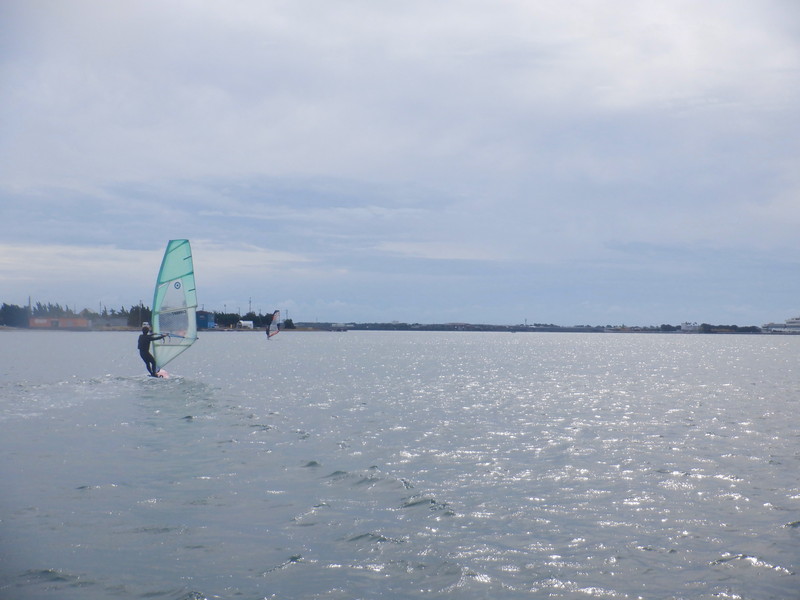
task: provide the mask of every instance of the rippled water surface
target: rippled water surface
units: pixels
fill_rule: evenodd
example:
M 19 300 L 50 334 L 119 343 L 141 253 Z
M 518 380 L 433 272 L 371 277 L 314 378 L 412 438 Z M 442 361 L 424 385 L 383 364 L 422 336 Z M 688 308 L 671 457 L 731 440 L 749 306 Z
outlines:
M 206 332 L 195 346 L 170 365 L 171 380 L 148 379 L 135 347 L 137 333 L 1 332 L 0 337 L 0 596 L 3 600 L 143 598 L 186 599 L 524 598 L 775 599 L 800 598 L 800 337 L 606 334 L 348 333 L 283 333 L 269 341 L 262 333 Z

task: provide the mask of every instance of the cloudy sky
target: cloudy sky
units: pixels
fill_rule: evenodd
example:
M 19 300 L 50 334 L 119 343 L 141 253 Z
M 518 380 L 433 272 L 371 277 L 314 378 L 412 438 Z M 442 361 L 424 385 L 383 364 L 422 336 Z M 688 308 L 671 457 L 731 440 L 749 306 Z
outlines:
M 189 238 L 193 245 L 200 303 L 208 310 L 286 310 L 295 321 L 373 321 L 654 325 L 687 321 L 748 325 L 800 316 L 800 3 L 795 0 L 411 0 L 384 3 L 373 0 L 137 0 L 3 0 L 0 11 L 0 302 L 24 305 L 28 299 L 99 309 L 151 303 L 153 282 L 167 239 Z

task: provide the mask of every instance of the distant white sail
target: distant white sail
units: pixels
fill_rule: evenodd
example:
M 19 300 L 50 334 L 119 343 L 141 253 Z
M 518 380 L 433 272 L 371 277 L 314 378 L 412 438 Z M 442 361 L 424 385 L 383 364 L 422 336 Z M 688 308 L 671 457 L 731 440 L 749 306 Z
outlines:
M 269 339 L 278 333 L 279 333 L 280 310 L 275 310 L 272 314 L 269 324 L 266 329 L 266 333 Z
M 194 272 L 190 245 L 188 239 L 169 240 L 155 286 L 152 317 L 153 333 L 170 335 L 153 343 L 153 354 L 156 360 L 156 371 L 161 369 L 194 343 L 197 338 L 197 326 L 196 315 L 197 303 Z

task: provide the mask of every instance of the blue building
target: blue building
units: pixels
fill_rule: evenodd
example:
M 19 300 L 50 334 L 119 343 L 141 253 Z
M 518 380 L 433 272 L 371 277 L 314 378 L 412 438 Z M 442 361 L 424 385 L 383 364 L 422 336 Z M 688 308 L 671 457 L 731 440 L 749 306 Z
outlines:
M 211 329 L 216 328 L 214 314 L 211 312 L 201 310 L 196 313 L 197 326 L 198 330 L 203 329 Z

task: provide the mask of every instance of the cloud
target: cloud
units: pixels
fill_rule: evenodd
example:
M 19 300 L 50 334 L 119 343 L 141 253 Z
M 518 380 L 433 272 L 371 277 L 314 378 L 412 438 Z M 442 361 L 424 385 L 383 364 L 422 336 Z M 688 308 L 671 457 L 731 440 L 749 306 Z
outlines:
M 283 272 L 294 270 L 314 271 L 311 259 L 288 252 L 272 250 L 249 244 L 221 244 L 208 240 L 192 241 L 193 255 L 197 269 L 202 269 L 204 279 L 212 285 L 223 285 L 237 279 L 249 279 L 274 277 Z
M 786 86 L 779 74 L 798 67 L 796 60 L 765 11 L 731 7 L 729 3 L 640 3 L 633 10 L 628 3 L 581 2 L 555 8 L 543 3 L 508 3 L 499 7 L 480 2 L 409 3 L 391 9 L 362 3 L 296 5 L 240 2 L 223 8 L 205 4 L 184 12 L 182 3 L 137 3 L 125 5 L 79 2 L 30 17 L 25 49 L 41 43 L 35 60 L 11 63 L 7 71 L 16 93 L 4 103 L 18 113 L 25 132 L 16 160 L 16 178 L 30 174 L 68 182 L 76 172 L 90 179 L 269 173 L 280 176 L 305 175 L 397 179 L 412 173 L 429 181 L 444 169 L 477 169 L 493 156 L 521 157 L 539 154 L 538 137 L 571 121 L 601 115 L 610 118 L 628 111 L 666 111 L 717 122 L 743 103 L 774 103 Z
M 491 248 L 482 248 L 471 244 L 457 245 L 438 242 L 384 242 L 377 245 L 375 251 L 403 256 L 433 260 L 469 260 L 486 261 L 501 260 L 506 257 L 499 255 Z

